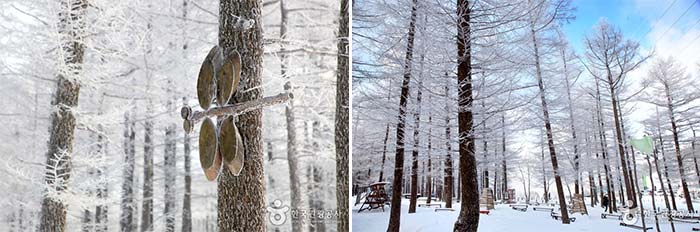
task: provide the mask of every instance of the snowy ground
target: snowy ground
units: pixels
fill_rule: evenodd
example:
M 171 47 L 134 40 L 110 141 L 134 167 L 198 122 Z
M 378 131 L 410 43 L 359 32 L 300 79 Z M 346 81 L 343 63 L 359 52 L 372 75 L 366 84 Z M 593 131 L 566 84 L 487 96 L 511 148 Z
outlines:
M 549 212 L 534 211 L 530 208 L 525 212 L 516 211 L 504 204 L 495 206 L 490 215 L 480 215 L 479 231 L 514 231 L 525 232 L 564 231 L 588 231 L 592 232 L 615 231 L 642 231 L 635 229 L 619 226 L 620 221 L 613 219 L 601 219 L 602 208 L 598 207 L 592 208 L 588 206 L 589 215 L 574 214 L 576 221 L 568 225 L 564 225 L 550 217 Z M 418 207 L 415 214 L 408 214 L 409 201 L 404 198 L 402 202 L 401 231 L 411 232 L 426 231 L 451 231 L 459 213 L 459 204 L 453 204 L 455 211 L 445 211 L 435 212 L 433 208 L 426 208 Z M 385 207 L 384 213 L 380 209 L 358 213 L 361 203 L 352 208 L 352 230 L 366 232 L 385 232 L 388 224 L 390 207 Z M 676 231 L 691 231 L 693 227 L 700 228 L 700 224 L 688 224 L 676 222 L 675 227 Z M 672 231 L 669 222 L 660 222 L 661 231 Z M 651 208 L 651 197 L 645 197 L 645 206 Z M 654 227 L 654 221 L 647 220 L 647 227 Z M 679 208 L 684 204 L 681 198 L 677 198 Z M 663 205 L 663 200 L 657 199 L 657 206 Z M 641 226 L 641 221 L 637 224 Z M 648 231 L 657 231 L 653 229 Z

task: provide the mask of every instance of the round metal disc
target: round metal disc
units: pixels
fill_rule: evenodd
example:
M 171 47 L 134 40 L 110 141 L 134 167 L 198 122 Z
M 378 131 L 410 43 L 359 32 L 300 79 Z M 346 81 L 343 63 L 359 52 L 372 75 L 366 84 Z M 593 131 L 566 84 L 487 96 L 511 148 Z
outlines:
M 242 140 L 239 132 L 235 124 L 232 116 L 227 116 L 224 120 L 221 125 L 220 132 L 219 148 L 222 154 L 225 165 L 233 175 L 238 176 L 243 168 L 244 150 Z
M 220 105 L 225 105 L 230 99 L 234 92 L 235 93 L 239 83 L 241 71 L 241 61 L 240 54 L 234 50 L 225 60 L 222 67 L 217 71 L 217 103 Z
M 200 129 L 199 143 L 199 147 L 200 161 L 202 168 L 206 176 L 207 180 L 211 181 L 215 179 L 218 174 L 221 163 L 221 157 L 217 156 L 217 146 L 218 140 L 216 131 L 216 127 L 214 123 L 210 118 L 206 118 L 203 122 Z
M 216 56 L 219 52 L 218 46 L 214 46 L 210 51 L 205 59 L 202 64 L 199 74 L 197 84 L 197 90 L 198 100 L 201 107 L 205 110 L 209 108 L 213 99 L 215 92 L 215 86 L 214 88 L 215 80 L 215 76 L 216 70 L 212 61 Z
M 183 128 L 186 134 L 188 134 L 192 132 L 193 128 L 192 121 L 188 120 L 183 120 Z

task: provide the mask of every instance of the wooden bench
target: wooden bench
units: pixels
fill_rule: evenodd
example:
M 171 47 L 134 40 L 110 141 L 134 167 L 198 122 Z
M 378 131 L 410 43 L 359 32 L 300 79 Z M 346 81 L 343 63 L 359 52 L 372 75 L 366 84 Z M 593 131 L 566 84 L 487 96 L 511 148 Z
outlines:
M 513 210 L 517 210 L 522 212 L 526 212 L 528 208 L 528 205 L 511 205 L 511 207 Z
M 552 213 L 550 213 L 550 215 L 553 219 L 557 220 L 561 220 L 561 215 L 557 214 L 552 211 Z M 574 217 L 569 217 L 569 221 L 571 222 L 575 222 L 576 218 Z
M 676 218 L 673 217 L 669 218 L 670 221 L 683 223 L 696 224 L 700 223 L 700 221 L 686 219 L 680 218 Z
M 618 219 L 616 220 L 622 220 L 622 215 L 620 214 L 615 214 L 601 213 L 601 219 L 606 219 L 611 218 L 609 219 L 616 218 Z
M 435 212 L 444 211 L 455 211 L 455 209 L 451 208 L 437 208 L 436 207 Z
M 623 222 L 620 222 L 620 226 L 622 226 L 635 229 L 643 230 L 644 228 L 641 226 L 636 225 L 632 224 L 627 224 Z M 646 230 L 651 230 L 654 228 L 652 227 L 647 227 Z
M 484 214 L 489 215 L 490 214 L 490 210 L 480 210 L 479 212 L 480 214 Z
M 442 208 L 442 204 L 437 203 L 433 203 L 427 204 L 429 203 L 425 203 L 423 204 L 419 204 L 416 206 L 421 207 L 428 207 L 437 206 L 438 208 Z
M 553 212 L 554 210 L 554 208 L 546 207 L 533 207 L 533 210 L 536 211 L 546 211 Z

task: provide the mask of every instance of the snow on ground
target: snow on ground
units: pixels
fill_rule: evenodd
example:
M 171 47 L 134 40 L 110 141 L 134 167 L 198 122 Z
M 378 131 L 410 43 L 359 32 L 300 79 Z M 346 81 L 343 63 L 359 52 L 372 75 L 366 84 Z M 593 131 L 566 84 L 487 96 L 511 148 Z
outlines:
M 613 219 L 601 219 L 602 208 L 588 206 L 589 215 L 582 215 L 578 213 L 571 215 L 577 219 L 569 225 L 565 225 L 551 217 L 549 212 L 533 211 L 531 207 L 525 212 L 513 210 L 507 204 L 501 204 L 491 211 L 490 215 L 480 215 L 479 232 L 500 231 L 534 232 L 557 231 L 588 232 L 621 231 L 642 231 L 640 230 L 619 226 L 620 221 Z M 455 211 L 445 211 L 435 212 L 433 208 L 418 207 L 416 213 L 408 214 L 409 199 L 402 199 L 401 231 L 409 232 L 430 231 L 452 231 L 454 223 L 459 213 L 460 205 L 457 203 L 453 204 Z M 384 212 L 380 209 L 358 213 L 361 203 L 352 208 L 352 230 L 364 232 L 382 232 L 386 231 L 389 219 L 390 206 L 386 206 Z M 691 231 L 693 227 L 700 228 L 699 224 L 674 223 L 676 231 Z M 659 221 L 662 231 L 671 231 L 670 223 Z M 651 208 L 651 197 L 645 197 L 645 206 Z M 647 220 L 647 227 L 655 227 L 653 220 Z M 678 208 L 686 208 L 681 206 L 683 200 L 677 197 Z M 664 204 L 662 199 L 657 198 L 657 206 Z M 641 219 L 637 224 L 641 226 Z M 648 231 L 657 231 L 653 229 Z

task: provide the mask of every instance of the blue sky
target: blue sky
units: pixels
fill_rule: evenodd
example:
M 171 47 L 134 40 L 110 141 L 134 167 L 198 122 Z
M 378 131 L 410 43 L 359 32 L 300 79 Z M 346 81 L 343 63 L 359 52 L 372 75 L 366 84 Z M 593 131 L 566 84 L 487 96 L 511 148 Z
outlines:
M 658 38 L 666 39 L 659 42 L 671 42 L 682 39 L 685 35 L 691 32 L 700 30 L 700 24 L 697 23 L 700 18 L 700 0 L 663 0 L 659 1 L 649 0 L 575 0 L 571 3 L 577 8 L 575 13 L 576 19 L 563 27 L 571 44 L 579 53 L 583 51 L 583 39 L 586 34 L 591 32 L 593 27 L 602 18 L 606 18 L 608 22 L 621 29 L 625 37 L 640 42 L 645 49 L 652 48 Z M 694 41 L 693 47 L 699 47 L 700 39 Z M 690 47 L 690 41 L 697 36 L 693 36 L 684 44 Z M 678 18 L 678 22 L 671 29 L 670 26 Z M 667 8 L 666 14 L 661 17 Z M 668 31 L 665 36 L 660 36 Z M 687 9 L 687 13 L 683 14 Z

